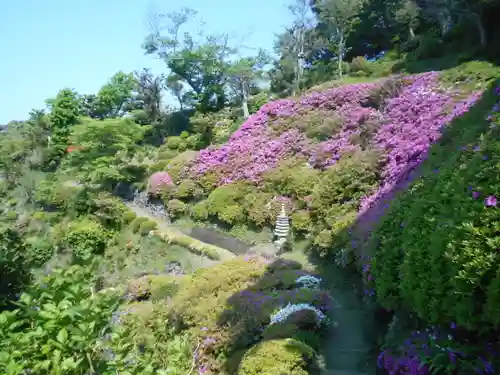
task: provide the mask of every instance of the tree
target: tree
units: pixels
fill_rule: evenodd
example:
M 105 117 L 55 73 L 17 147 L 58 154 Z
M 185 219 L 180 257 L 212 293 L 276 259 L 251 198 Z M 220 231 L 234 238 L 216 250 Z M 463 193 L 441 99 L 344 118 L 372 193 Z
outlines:
M 149 69 L 144 69 L 141 71 L 135 73 L 135 79 L 136 85 L 135 90 L 136 94 L 134 99 L 136 107 L 140 107 L 144 112 L 149 124 L 154 123 L 162 118 L 161 108 L 162 92 L 165 87 L 164 81 L 165 79 L 163 75 L 157 76 L 155 77 Z
M 359 16 L 364 0 L 317 0 L 314 5 L 319 11 L 318 16 L 324 27 L 328 41 L 336 46 L 337 68 L 339 77 L 342 78 L 343 74 L 343 62 L 347 49 L 347 40 L 354 27 L 359 21 Z
M 208 112 L 221 109 L 225 103 L 224 79 L 226 70 L 228 66 L 227 58 L 234 53 L 234 49 L 229 46 L 229 36 L 225 34 L 204 36 L 200 33 L 200 40 L 195 40 L 194 36 L 188 32 L 184 32 L 181 39 L 181 29 L 197 12 L 189 8 L 182 8 L 180 11 L 157 15 L 152 23 L 152 31 L 147 37 L 143 45 L 147 54 L 153 54 L 164 60 L 171 72 L 182 79 L 189 86 L 193 92 L 194 105 L 202 112 Z M 162 35 L 163 30 L 167 30 L 167 35 Z
M 57 94 L 56 98 L 47 100 L 46 102 L 50 110 L 48 117 L 51 134 L 49 137 L 49 168 L 56 167 L 65 152 L 68 142 L 68 137 L 73 126 L 79 123 L 79 117 L 81 113 L 81 99 L 77 93 L 71 89 L 63 89 Z
M 127 174 L 128 160 L 136 145 L 144 136 L 145 132 L 149 130 L 150 126 L 142 126 L 127 118 L 118 118 L 116 119 L 106 119 L 101 121 L 93 120 L 88 120 L 75 127 L 71 135 L 71 140 L 74 145 L 78 145 L 77 149 L 68 154 L 61 166 L 61 170 L 65 174 L 76 176 L 81 183 L 96 184 L 106 188 L 111 187 L 117 182 L 127 181 L 132 177 Z
M 95 112 L 99 118 L 111 118 L 120 116 L 127 112 L 128 106 L 132 100 L 133 96 L 133 91 L 137 85 L 136 79 L 132 73 L 127 74 L 121 71 L 119 71 L 111 77 L 109 81 L 98 92 L 95 99 Z
M 230 65 L 227 71 L 227 84 L 239 100 L 240 101 L 245 119 L 249 117 L 249 112 L 248 103 L 250 92 L 250 88 L 253 82 L 263 77 L 263 68 L 270 60 L 268 55 L 264 50 L 260 50 L 257 56 L 240 58 Z
M 166 86 L 174 96 L 175 96 L 179 103 L 180 110 L 183 111 L 184 103 L 187 101 L 185 95 L 185 87 L 182 77 L 176 74 L 170 74 L 166 80 Z

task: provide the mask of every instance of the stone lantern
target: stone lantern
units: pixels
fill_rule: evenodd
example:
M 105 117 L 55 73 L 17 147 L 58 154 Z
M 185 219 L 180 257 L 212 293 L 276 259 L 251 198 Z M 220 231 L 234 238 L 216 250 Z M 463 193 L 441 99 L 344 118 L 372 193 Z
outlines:
M 285 206 L 286 205 L 282 204 L 281 211 L 277 218 L 274 233 L 277 238 L 274 242 L 277 248 L 278 252 L 282 249 L 288 238 L 290 227 L 289 223 L 289 219 L 285 211 Z

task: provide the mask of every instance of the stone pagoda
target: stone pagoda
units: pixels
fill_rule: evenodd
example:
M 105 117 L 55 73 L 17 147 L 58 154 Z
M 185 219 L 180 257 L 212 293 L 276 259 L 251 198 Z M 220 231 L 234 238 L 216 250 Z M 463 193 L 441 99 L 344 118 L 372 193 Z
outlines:
M 282 204 L 280 213 L 277 218 L 274 233 L 277 238 L 275 242 L 274 242 L 277 248 L 278 252 L 282 249 L 284 245 L 288 238 L 290 226 L 289 225 L 289 219 L 285 211 L 285 206 L 286 205 Z

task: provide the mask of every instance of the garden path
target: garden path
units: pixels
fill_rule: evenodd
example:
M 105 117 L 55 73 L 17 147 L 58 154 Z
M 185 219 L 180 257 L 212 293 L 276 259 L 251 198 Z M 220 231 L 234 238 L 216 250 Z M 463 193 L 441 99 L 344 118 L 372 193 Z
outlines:
M 335 301 L 335 305 L 331 312 L 329 317 L 334 324 L 330 329 L 323 351 L 324 370 L 322 375 L 373 375 L 377 372 L 372 353 L 372 342 L 369 335 L 372 330 L 372 316 L 370 311 L 362 301 L 360 295 L 360 287 L 356 282 L 356 277 L 349 275 L 343 270 L 330 265 L 331 272 L 326 275 L 322 275 L 325 284 Z

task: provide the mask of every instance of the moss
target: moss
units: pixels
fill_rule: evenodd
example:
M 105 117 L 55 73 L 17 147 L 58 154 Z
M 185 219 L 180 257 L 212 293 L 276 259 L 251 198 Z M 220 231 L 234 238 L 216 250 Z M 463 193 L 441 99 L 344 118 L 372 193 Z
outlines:
M 237 373 L 239 375 L 275 375 L 279 374 L 296 375 L 309 375 L 308 368 L 314 356 L 314 351 L 306 345 L 294 339 L 282 339 L 280 340 L 272 340 L 263 342 L 250 349 L 244 356 Z

